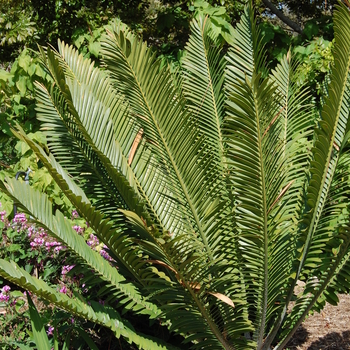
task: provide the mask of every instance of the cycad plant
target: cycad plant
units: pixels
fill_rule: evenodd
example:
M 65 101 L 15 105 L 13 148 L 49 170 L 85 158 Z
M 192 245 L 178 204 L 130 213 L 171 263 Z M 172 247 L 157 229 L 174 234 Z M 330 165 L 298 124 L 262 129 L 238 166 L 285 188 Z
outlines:
M 337 293 L 348 291 L 350 286 L 349 180 L 350 160 L 349 150 L 350 66 L 350 13 L 344 5 L 339 5 L 334 16 L 335 45 L 334 62 L 321 113 L 317 113 L 308 89 L 298 83 L 298 63 L 290 52 L 270 74 L 267 70 L 261 36 L 252 5 L 248 4 L 240 22 L 231 37 L 231 45 L 225 55 L 208 18 L 199 16 L 191 25 L 191 33 L 181 66 L 175 73 L 159 61 L 151 49 L 120 22 L 116 22 L 108 31 L 102 42 L 103 68 L 97 68 L 68 45 L 59 42 L 59 51 L 41 49 L 42 63 L 52 82 L 46 85 L 36 84 L 37 112 L 47 139 L 49 154 L 34 142 L 19 128 L 15 133 L 30 146 L 65 194 L 104 244 L 115 261 L 112 265 L 87 246 L 60 211 L 54 212 L 46 195 L 8 177 L 0 186 L 22 209 L 73 253 L 80 270 L 91 276 L 86 282 L 100 287 L 100 296 L 107 298 L 107 304 L 89 303 L 82 297 L 70 298 L 30 275 L 12 262 L 0 261 L 0 275 L 72 314 L 107 327 L 141 349 L 164 349 L 185 346 L 141 334 L 122 314 L 146 317 L 165 326 L 193 349 L 282 349 L 308 314 L 321 309 L 326 302 L 337 303 Z M 293 294 L 298 281 L 305 281 L 305 288 L 297 295 Z

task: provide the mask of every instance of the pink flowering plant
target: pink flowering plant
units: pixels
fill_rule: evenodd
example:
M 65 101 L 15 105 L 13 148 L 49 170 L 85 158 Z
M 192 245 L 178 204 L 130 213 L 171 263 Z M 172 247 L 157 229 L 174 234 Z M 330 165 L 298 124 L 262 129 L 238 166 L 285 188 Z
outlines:
M 30 272 L 34 271 L 37 276 L 39 272 L 43 272 L 45 266 L 50 263 L 50 258 L 56 258 L 60 259 L 59 252 L 65 247 L 48 235 L 46 231 L 32 223 L 29 223 L 25 213 L 17 213 L 12 220 L 4 217 L 2 221 L 3 225 L 0 243 L 0 255 L 7 259 L 13 260 L 21 264 L 25 264 L 26 270 Z
M 28 314 L 24 295 L 22 291 L 17 290 L 16 286 L 11 286 L 3 283 L 0 289 L 0 345 L 5 343 L 10 344 L 15 340 L 19 343 L 26 343 L 29 341 L 27 332 L 26 332 L 29 322 L 29 314 Z M 10 347 L 3 347 L 5 349 L 10 349 Z M 1 279 L 0 282 L 4 282 Z
M 19 212 L 11 219 L 6 212 L 2 210 L 0 225 L 0 258 L 15 261 L 33 276 L 40 278 L 56 288 L 58 292 L 71 297 L 78 294 L 86 296 L 88 291 L 94 291 L 84 283 L 84 274 L 80 272 L 79 266 L 69 261 L 74 261 L 63 244 L 48 234 L 46 230 L 33 223 L 29 217 L 23 213 Z M 0 282 L 4 284 L 0 289 L 0 334 L 0 341 L 9 344 L 15 339 L 24 344 L 30 342 L 26 329 L 30 323 L 27 302 L 27 292 L 19 289 L 14 285 L 5 284 L 4 280 L 0 277 Z M 66 313 L 62 310 L 54 308 L 50 303 L 38 300 L 40 307 L 40 314 L 44 322 L 55 324 L 58 330 L 64 329 L 69 330 L 72 339 L 80 339 L 78 328 L 83 331 L 86 323 L 78 318 L 73 319 L 70 314 Z M 84 220 L 80 218 L 75 210 L 70 217 L 71 226 L 75 232 L 86 239 L 86 245 L 97 251 L 109 261 L 112 260 L 96 237 L 87 226 Z M 54 327 L 50 326 L 47 334 L 52 336 Z M 71 271 L 76 267 L 77 273 Z M 49 342 L 53 343 L 53 337 Z

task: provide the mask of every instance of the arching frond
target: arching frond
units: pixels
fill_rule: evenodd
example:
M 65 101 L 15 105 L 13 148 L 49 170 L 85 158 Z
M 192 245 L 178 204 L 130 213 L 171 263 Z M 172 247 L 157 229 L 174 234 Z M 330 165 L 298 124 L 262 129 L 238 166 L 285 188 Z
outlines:
M 267 317 L 270 323 L 275 322 L 271 329 L 267 329 L 268 337 L 264 342 L 264 348 L 269 348 L 284 318 L 293 290 L 287 287 L 293 273 L 293 262 L 296 253 L 299 230 L 304 205 L 303 196 L 308 174 L 307 170 L 310 162 L 311 136 L 313 127 L 314 109 L 309 91 L 304 86 L 299 86 L 298 81 L 297 61 L 288 53 L 272 73 L 271 78 L 277 86 L 276 97 L 279 102 L 278 112 L 270 123 L 280 125 L 280 134 L 277 139 L 280 144 L 278 151 L 274 156 L 278 159 L 275 165 L 277 170 L 274 180 L 279 184 L 275 187 L 276 192 L 272 194 L 272 198 L 276 198 L 269 209 L 271 216 L 269 225 L 274 226 L 269 242 L 269 289 Z M 270 124 L 264 132 L 265 137 L 270 131 Z M 280 307 L 281 304 L 285 304 L 285 308 Z
M 38 224 L 48 230 L 49 234 L 57 239 L 65 245 L 89 266 L 89 268 L 94 270 L 97 276 L 104 281 L 109 284 L 110 290 L 117 290 L 118 297 L 122 305 L 131 300 L 137 305 L 139 310 L 142 310 L 154 318 L 159 315 L 156 306 L 143 300 L 136 288 L 132 285 L 127 283 L 124 277 L 103 258 L 86 244 L 84 238 L 76 233 L 67 219 L 65 219 L 62 213 L 58 211 L 53 216 L 52 209 L 52 205 L 46 195 L 41 193 L 27 185 L 13 179 L 7 179 L 6 184 L 2 184 L 3 190 L 24 208 L 27 213 L 34 217 Z M 109 228 L 102 220 L 101 225 L 103 229 Z M 90 209 L 90 220 L 94 221 L 93 213 Z M 129 267 L 133 263 L 129 261 Z M 97 232 L 101 231 L 97 228 Z
M 33 277 L 15 263 L 0 259 L 0 275 L 13 283 L 22 287 L 64 310 L 74 315 L 101 325 L 111 329 L 115 334 L 117 338 L 122 336 L 130 342 L 134 342 L 139 349 L 157 349 L 161 350 L 170 349 L 177 349 L 167 344 L 162 344 L 143 335 L 138 334 L 123 321 L 118 313 L 113 309 L 109 307 L 105 307 L 98 303 L 91 303 L 91 306 L 78 299 L 69 297 L 65 294 L 56 291 L 50 287 L 42 280 Z
M 294 331 L 302 318 L 306 316 L 309 311 L 330 282 L 337 268 L 342 262 L 347 253 L 348 247 L 348 236 L 347 229 L 349 217 L 339 216 L 339 204 L 334 206 L 334 200 L 339 199 L 345 194 L 344 185 L 336 186 L 335 193 L 332 188 L 338 180 L 336 174 L 341 168 L 340 160 L 343 154 L 347 140 L 345 136 L 349 129 L 349 110 L 350 79 L 349 75 L 350 63 L 350 36 L 344 33 L 344 29 L 350 25 L 350 16 L 348 10 L 345 6 L 340 6 L 334 18 L 335 37 L 336 45 L 334 55 L 335 66 L 330 77 L 329 94 L 323 106 L 319 126 L 315 132 L 315 142 L 312 150 L 313 158 L 310 171 L 311 177 L 307 191 L 307 213 L 303 222 L 305 226 L 304 233 L 300 241 L 302 247 L 300 260 L 294 281 L 294 285 L 304 270 L 308 278 L 308 282 L 315 290 L 313 297 L 309 298 L 302 297 L 293 310 L 291 315 L 293 328 L 287 320 L 286 327 Z M 339 226 L 339 238 L 343 241 L 339 248 L 340 252 L 335 258 L 327 254 L 324 258 L 327 262 L 327 272 L 318 266 L 318 273 L 309 272 L 322 261 L 319 257 L 320 251 L 324 252 L 327 248 L 327 241 L 331 241 L 333 235 L 338 231 L 334 229 Z M 290 337 L 290 332 L 278 347 L 282 348 Z M 321 278 L 317 282 L 313 281 L 314 276 Z M 333 231 L 329 230 L 333 225 Z M 293 317 L 297 314 L 298 318 Z
M 253 320 L 256 331 L 254 336 L 260 348 L 264 335 L 268 297 L 268 245 L 269 239 L 273 232 L 273 227 L 269 226 L 269 211 L 275 199 L 279 183 L 275 181 L 276 159 L 281 147 L 278 139 L 281 129 L 280 124 L 272 123 L 274 117 L 278 112 L 278 106 L 274 99 L 276 87 L 267 79 L 262 78 L 263 65 L 263 56 L 261 55 L 260 34 L 254 19 L 252 7 L 248 7 L 236 30 L 233 47 L 229 50 L 226 75 L 227 79 L 226 89 L 228 97 L 228 112 L 224 124 L 230 175 L 236 194 L 237 203 L 236 220 L 239 232 L 240 248 L 244 266 L 244 272 L 247 294 L 247 299 L 254 308 L 257 317 Z M 265 135 L 263 134 L 270 125 L 270 131 Z
M 222 123 L 224 116 L 224 93 L 223 88 L 225 64 L 225 60 L 222 54 L 219 42 L 218 40 L 214 40 L 210 34 L 211 23 L 209 18 L 200 16 L 198 20 L 191 22 L 191 34 L 185 49 L 184 59 L 182 61 L 182 66 L 184 78 L 182 85 L 184 95 L 189 102 L 189 106 L 197 122 L 198 127 L 206 136 L 205 141 L 210 149 L 210 153 L 211 157 L 215 157 L 219 168 L 223 169 L 224 149 L 222 131 Z

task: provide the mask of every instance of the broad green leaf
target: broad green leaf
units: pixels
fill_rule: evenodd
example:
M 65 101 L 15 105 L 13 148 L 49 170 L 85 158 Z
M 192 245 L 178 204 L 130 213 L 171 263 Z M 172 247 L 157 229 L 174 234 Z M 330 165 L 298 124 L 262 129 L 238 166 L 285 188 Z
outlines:
M 24 96 L 26 92 L 27 88 L 27 78 L 24 76 L 20 76 L 17 82 L 16 81 L 16 85 L 18 89 L 20 92 L 21 96 Z
M 31 322 L 32 326 L 33 336 L 36 346 L 38 350 L 46 350 L 50 348 L 49 340 L 48 339 L 43 322 L 29 294 L 30 293 L 27 293 L 27 297 L 28 303 Z

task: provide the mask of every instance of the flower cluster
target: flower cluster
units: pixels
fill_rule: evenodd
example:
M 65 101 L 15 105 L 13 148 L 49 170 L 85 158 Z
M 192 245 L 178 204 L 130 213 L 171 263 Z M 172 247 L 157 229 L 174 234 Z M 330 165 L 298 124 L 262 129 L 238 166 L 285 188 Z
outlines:
M 100 255 L 105 259 L 109 261 L 114 261 L 114 259 L 110 257 L 110 256 L 105 249 L 107 249 L 109 248 L 105 245 L 103 245 L 103 249 L 100 250 Z
M 99 240 L 94 234 L 90 234 L 89 238 L 91 239 L 87 240 L 87 244 L 93 249 L 94 249 L 100 244 Z
M 27 229 L 28 228 L 27 219 L 24 213 L 17 213 L 14 218 L 13 217 L 12 224 L 13 228 L 17 230 L 17 232 L 19 232 Z
M 78 225 L 74 225 L 73 228 L 78 234 L 82 235 L 84 233 L 85 229 Z
M 60 292 L 66 294 L 67 292 L 68 291 L 66 286 L 64 284 L 59 291 Z
M 74 268 L 75 265 L 65 265 L 64 267 L 63 265 L 62 271 L 62 275 L 66 275 L 72 268 Z
M 110 257 L 110 256 L 105 249 L 109 249 L 108 248 L 104 243 L 102 249 L 98 249 L 99 244 L 100 246 L 100 242 L 99 240 L 94 234 L 90 234 L 90 238 L 91 239 L 87 240 L 87 244 L 94 250 L 99 251 L 100 255 L 104 258 L 109 261 L 114 261 L 114 259 Z
M 42 228 L 37 228 L 33 225 L 29 227 L 28 226 L 27 234 L 29 239 L 31 240 L 30 245 L 32 249 L 41 250 L 39 249 L 45 248 L 47 252 L 50 252 L 56 255 L 64 248 L 60 242 L 58 242 L 48 235 L 46 231 Z
M 11 289 L 8 285 L 6 285 L 1 289 L 0 296 L 0 301 L 3 302 L 8 302 L 10 298 L 10 297 L 9 293 Z

